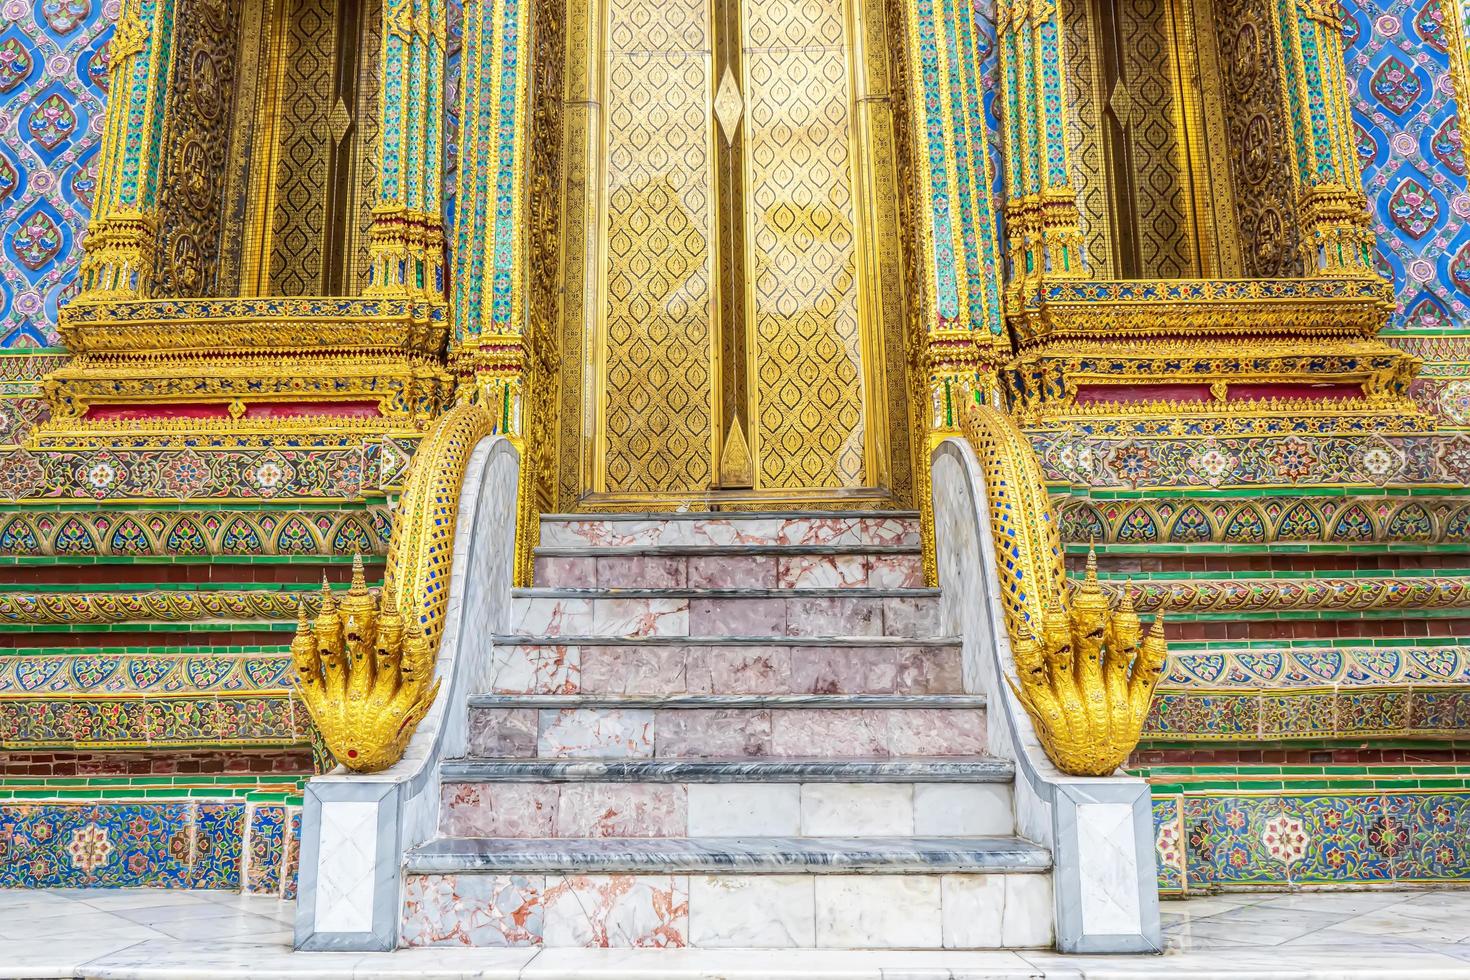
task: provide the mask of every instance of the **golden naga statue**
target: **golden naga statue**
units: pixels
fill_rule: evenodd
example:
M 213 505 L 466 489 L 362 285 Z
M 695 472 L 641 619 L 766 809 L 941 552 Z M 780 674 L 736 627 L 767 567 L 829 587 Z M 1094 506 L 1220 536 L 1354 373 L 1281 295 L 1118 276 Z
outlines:
M 1032 444 L 1006 413 L 989 406 L 973 405 L 962 417 L 963 430 L 974 448 L 987 485 L 1001 601 L 1020 679 L 1019 686 L 1007 679 L 1033 721 L 1044 750 L 1058 769 L 1075 776 L 1108 776 L 1124 762 L 1138 742 L 1167 654 L 1161 616 L 1145 636 L 1127 588 L 1114 610 L 1097 582 L 1095 552 L 1089 552 L 1085 581 L 1069 595 L 1058 524 Z
M 1073 594 L 1068 610 L 1055 596 L 1042 619 L 1042 636 L 1025 631 L 1012 646 L 1021 684 L 1006 679 L 1034 722 L 1040 741 L 1054 764 L 1069 775 L 1108 776 L 1124 763 L 1137 743 L 1167 656 L 1162 617 L 1157 615 L 1146 637 L 1133 607 L 1129 589 L 1124 589 L 1118 607 L 1112 610 L 1096 579 L 1096 553 L 1089 553 L 1085 582 Z
M 409 738 L 434 701 L 439 684 L 433 680 L 434 648 L 415 617 L 406 624 L 396 608 L 390 583 L 383 588 L 383 609 L 366 585 L 361 555 L 354 558 L 351 587 L 338 606 L 324 581 L 321 611 L 314 625 L 308 625 L 303 603 L 291 651 L 302 699 L 329 749 L 340 763 L 357 772 L 375 772 L 389 767 L 403 755 Z

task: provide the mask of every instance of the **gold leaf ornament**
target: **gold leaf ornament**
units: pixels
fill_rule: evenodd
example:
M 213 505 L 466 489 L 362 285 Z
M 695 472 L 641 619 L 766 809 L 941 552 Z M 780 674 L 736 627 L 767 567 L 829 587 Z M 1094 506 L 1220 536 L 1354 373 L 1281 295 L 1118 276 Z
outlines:
M 406 623 L 397 610 L 390 581 L 376 598 L 366 585 L 361 556 L 356 555 L 350 589 L 338 605 L 324 581 L 321 611 L 315 623 L 308 625 L 305 606 L 300 607 L 297 631 L 290 647 L 300 695 L 328 748 L 339 762 L 355 772 L 378 772 L 400 759 L 413 732 L 434 701 L 440 683 L 433 680 L 433 647 L 415 616 Z

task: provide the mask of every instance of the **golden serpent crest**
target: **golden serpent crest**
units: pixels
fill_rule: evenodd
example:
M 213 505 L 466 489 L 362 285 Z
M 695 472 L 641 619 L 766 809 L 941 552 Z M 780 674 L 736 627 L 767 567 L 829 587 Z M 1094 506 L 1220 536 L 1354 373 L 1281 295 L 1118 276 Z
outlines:
M 301 697 L 325 743 L 339 762 L 357 772 L 377 772 L 400 760 L 415 729 L 433 703 L 440 684 L 432 676 L 446 613 L 460 493 L 473 447 L 492 430 L 492 414 L 478 403 L 462 401 L 441 419 L 421 445 L 411 467 L 390 540 L 384 586 L 376 598 L 367 587 L 360 557 L 354 560 L 352 585 L 339 604 L 324 587 L 320 616 L 309 626 L 303 605 L 291 651 Z
M 1038 463 L 1027 439 L 1006 414 L 992 407 L 972 407 L 963 418 L 964 432 L 976 450 L 986 482 L 1001 597 L 1019 680 L 1006 679 L 1030 716 L 1046 754 L 1060 770 L 1076 776 L 1109 776 L 1126 760 L 1138 742 L 1167 654 L 1161 615 L 1145 635 L 1128 590 L 1123 588 L 1115 608 L 1097 580 L 1095 552 L 1089 554 L 1085 581 L 1069 595 L 1057 522 Z

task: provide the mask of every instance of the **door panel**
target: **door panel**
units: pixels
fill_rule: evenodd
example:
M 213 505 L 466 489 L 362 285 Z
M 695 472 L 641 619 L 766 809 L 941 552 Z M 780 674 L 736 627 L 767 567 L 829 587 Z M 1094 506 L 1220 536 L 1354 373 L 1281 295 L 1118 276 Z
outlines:
M 603 489 L 611 493 L 703 493 L 711 486 L 713 437 L 712 365 L 715 331 L 712 279 L 713 229 L 710 91 L 711 33 L 706 0 L 620 0 L 609 5 L 606 57 L 607 108 L 604 315 L 601 329 L 603 366 L 599 416 L 605 465 Z
M 745 3 L 743 60 L 748 111 L 746 184 L 753 350 L 757 489 L 856 488 L 868 484 L 863 371 L 863 331 L 858 307 L 856 222 L 850 137 L 850 88 L 842 0 L 760 0 Z
M 902 350 L 900 305 L 880 325 L 872 312 L 886 308 L 867 268 L 878 264 L 868 240 L 877 209 L 865 180 L 891 194 L 893 175 L 866 175 L 853 114 L 866 97 L 862 71 L 853 72 L 849 0 L 614 0 L 601 4 L 591 118 L 603 111 L 600 139 L 588 149 L 568 146 L 570 160 L 586 159 L 595 192 L 582 214 L 596 232 L 592 249 L 567 251 L 568 288 L 586 268 L 589 304 L 581 330 L 567 319 L 564 350 L 575 353 L 590 388 L 583 404 L 580 500 L 591 506 L 764 505 L 844 499 L 885 502 L 895 472 L 907 481 L 907 462 L 888 459 L 894 440 L 884 421 L 896 396 L 884 385 L 885 349 Z M 577 186 L 575 165 L 567 176 L 569 193 Z M 569 399 L 584 389 L 564 381 Z

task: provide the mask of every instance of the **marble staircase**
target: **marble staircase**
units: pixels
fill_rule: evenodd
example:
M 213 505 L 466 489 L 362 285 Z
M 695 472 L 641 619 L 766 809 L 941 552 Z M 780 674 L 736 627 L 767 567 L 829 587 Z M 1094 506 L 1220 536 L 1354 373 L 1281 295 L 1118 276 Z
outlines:
M 939 634 L 938 591 L 924 587 L 916 514 L 583 515 L 543 517 L 534 588 L 514 592 L 510 635 L 494 637 L 489 686 L 469 697 L 468 752 L 441 767 L 438 835 L 407 853 L 401 936 L 407 945 L 996 948 L 1048 947 L 1054 939 L 1050 852 L 1016 835 L 1012 763 L 987 754 L 986 698 L 964 690 L 959 640 Z

